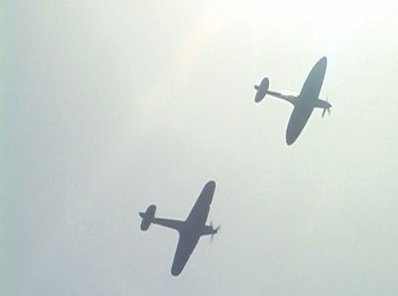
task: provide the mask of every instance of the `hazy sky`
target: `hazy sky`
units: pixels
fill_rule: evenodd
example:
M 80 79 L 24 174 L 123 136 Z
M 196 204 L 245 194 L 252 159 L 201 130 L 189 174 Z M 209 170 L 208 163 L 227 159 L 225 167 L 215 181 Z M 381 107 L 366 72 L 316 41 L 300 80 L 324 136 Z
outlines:
M 115 1 L 4 1 L 0 3 L 1 17 L 1 178 L 0 295 L 348 295 L 395 295 L 398 290 L 398 182 L 397 94 L 398 76 L 398 5 L 389 0 L 371 1 Z M 204 184 L 211 178 L 218 183 L 208 220 L 223 226 L 211 245 L 207 237 L 202 238 L 182 274 L 177 278 L 171 277 L 170 270 L 178 236 L 175 231 L 155 226 L 141 233 L 138 212 L 155 202 L 159 217 L 185 219 Z M 292 107 L 285 102 L 270 97 L 255 105 L 253 85 L 270 76 L 271 89 L 299 91 L 311 68 L 321 56 L 328 56 L 328 66 L 321 94 L 333 104 L 332 115 L 321 119 L 321 110 L 315 110 L 299 139 L 291 147 L 285 144 L 285 131 Z

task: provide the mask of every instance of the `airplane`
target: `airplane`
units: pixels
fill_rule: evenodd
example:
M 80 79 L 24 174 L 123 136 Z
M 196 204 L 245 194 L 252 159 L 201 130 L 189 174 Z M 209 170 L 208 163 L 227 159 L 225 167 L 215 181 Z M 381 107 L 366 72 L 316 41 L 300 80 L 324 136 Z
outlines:
M 322 114 L 323 118 L 327 110 L 330 115 L 330 109 L 332 106 L 327 100 L 323 100 L 319 98 L 320 91 L 322 86 L 326 70 L 327 62 L 327 57 L 322 57 L 313 67 L 305 81 L 300 93 L 298 96 L 290 95 L 285 95 L 281 93 L 269 90 L 269 80 L 267 77 L 263 79 L 259 85 L 255 85 L 254 87 L 256 91 L 255 102 L 258 103 L 264 98 L 266 94 L 285 100 L 292 104 L 294 108 L 289 120 L 286 132 L 286 141 L 289 146 L 294 143 L 300 134 L 307 122 L 314 108 L 319 108 L 323 109 Z
M 185 221 L 160 218 L 155 217 L 156 207 L 155 205 L 150 205 L 145 212 L 138 212 L 142 219 L 140 227 L 142 231 L 146 231 L 151 224 L 156 224 L 173 229 L 178 231 L 179 235 L 179 239 L 174 258 L 171 270 L 172 276 L 177 276 L 181 273 L 198 242 L 200 237 L 206 235 L 211 235 L 211 241 L 214 235 L 219 231 L 220 226 L 213 228 L 212 222 L 210 225 L 206 225 L 206 222 L 216 185 L 215 181 L 210 181 L 206 183 L 192 209 Z

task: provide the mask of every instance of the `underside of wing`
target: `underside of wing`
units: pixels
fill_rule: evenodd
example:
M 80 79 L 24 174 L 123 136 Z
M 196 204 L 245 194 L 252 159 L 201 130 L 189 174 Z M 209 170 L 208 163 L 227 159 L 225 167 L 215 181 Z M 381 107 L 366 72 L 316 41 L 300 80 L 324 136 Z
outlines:
M 313 107 L 308 105 L 302 105 L 300 106 L 296 106 L 293 111 L 289 120 L 287 129 L 286 134 L 286 141 L 288 145 L 290 145 L 294 143 L 302 131 L 308 120 L 313 110 Z
M 193 236 L 180 234 L 178 243 L 175 255 L 172 266 L 171 273 L 174 277 L 180 274 L 184 268 L 198 241 L 199 240 L 199 236 Z
M 326 68 L 327 64 L 327 60 L 326 57 L 322 57 L 313 67 L 306 80 L 302 88 L 300 93 L 300 97 L 304 100 L 318 99 L 325 75 Z
M 187 223 L 193 223 L 202 224 L 204 225 L 207 219 L 210 207 L 213 197 L 216 185 L 214 181 L 210 181 L 206 183 L 192 209 L 186 220 Z

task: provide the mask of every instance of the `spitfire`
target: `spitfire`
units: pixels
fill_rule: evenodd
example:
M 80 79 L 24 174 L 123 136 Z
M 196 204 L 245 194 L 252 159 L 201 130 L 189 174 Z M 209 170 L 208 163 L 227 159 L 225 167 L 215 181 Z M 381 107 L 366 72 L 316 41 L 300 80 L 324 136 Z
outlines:
M 290 95 L 285 95 L 279 92 L 269 90 L 269 78 L 264 78 L 258 87 L 257 85 L 253 86 L 256 90 L 255 101 L 257 103 L 263 100 L 266 94 L 285 100 L 292 104 L 294 108 L 289 120 L 286 132 L 286 142 L 289 146 L 294 143 L 302 131 L 312 113 L 314 108 L 319 108 L 323 109 L 322 118 L 326 112 L 330 113 L 330 109 L 332 106 L 327 100 L 323 100 L 319 98 L 320 91 L 324 80 L 327 63 L 326 57 L 322 57 L 313 67 L 304 83 L 300 93 L 298 96 Z

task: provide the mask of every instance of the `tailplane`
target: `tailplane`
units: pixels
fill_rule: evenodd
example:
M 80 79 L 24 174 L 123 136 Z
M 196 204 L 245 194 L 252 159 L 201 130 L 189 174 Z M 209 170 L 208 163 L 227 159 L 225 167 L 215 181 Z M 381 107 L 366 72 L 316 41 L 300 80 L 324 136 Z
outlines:
M 254 86 L 255 90 L 257 91 L 255 97 L 255 102 L 257 103 L 261 101 L 264 98 L 268 91 L 270 82 L 269 81 L 269 80 L 266 76 L 261 82 L 259 86 L 257 85 Z
M 155 213 L 156 211 L 156 207 L 155 205 L 151 205 L 147 208 L 146 212 L 139 212 L 139 214 L 142 218 L 142 221 L 140 226 L 142 231 L 146 231 L 149 227 L 152 222 L 153 222 Z

